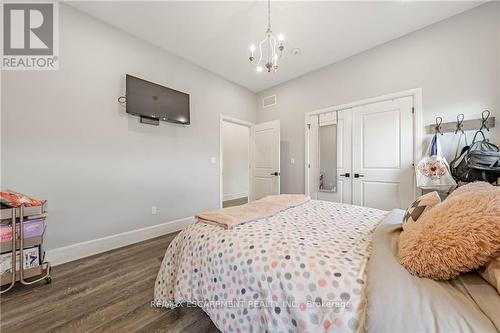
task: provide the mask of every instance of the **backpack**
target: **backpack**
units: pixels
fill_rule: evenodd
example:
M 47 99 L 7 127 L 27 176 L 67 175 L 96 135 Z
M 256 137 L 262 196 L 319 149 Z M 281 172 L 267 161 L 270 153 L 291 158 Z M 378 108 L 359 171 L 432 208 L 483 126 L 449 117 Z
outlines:
M 478 131 L 475 135 L 473 141 L 470 147 L 466 146 L 462 149 L 460 156 L 452 161 L 452 175 L 457 179 L 466 182 L 470 182 L 482 180 L 492 183 L 497 181 L 500 176 L 500 152 L 498 147 L 487 140 L 482 131 Z M 476 138 L 479 133 L 483 136 L 483 140 L 476 142 Z

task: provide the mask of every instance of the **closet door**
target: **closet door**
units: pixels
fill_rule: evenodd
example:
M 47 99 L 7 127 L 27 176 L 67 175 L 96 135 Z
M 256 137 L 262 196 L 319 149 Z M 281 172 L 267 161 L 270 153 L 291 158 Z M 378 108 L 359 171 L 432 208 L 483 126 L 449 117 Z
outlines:
M 352 115 L 352 174 L 353 204 L 388 210 L 395 208 L 406 208 L 414 199 L 413 154 L 413 121 L 412 108 L 413 104 L 412 97 L 405 97 L 397 99 L 380 102 L 357 107 L 350 110 Z

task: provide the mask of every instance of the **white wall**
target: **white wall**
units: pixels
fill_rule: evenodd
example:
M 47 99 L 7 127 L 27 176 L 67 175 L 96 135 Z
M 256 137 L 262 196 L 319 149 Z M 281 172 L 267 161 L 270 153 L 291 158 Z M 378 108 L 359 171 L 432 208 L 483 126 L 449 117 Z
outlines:
M 2 188 L 11 188 L 49 201 L 49 215 L 46 246 L 50 249 L 191 216 L 197 212 L 219 208 L 219 113 L 250 121 L 255 121 L 256 99 L 255 94 L 175 56 L 92 18 L 62 3 L 60 9 L 60 71 L 48 71 L 4 72 L 2 76 L 2 122 L 1 126 Z M 125 73 L 134 75 L 191 94 L 191 125 L 186 127 L 162 122 L 159 127 L 140 124 L 137 118 L 126 114 L 124 108 L 117 103 L 117 98 L 125 93 Z M 152 205 L 158 206 L 158 215 L 151 215 Z M 217 164 L 210 163 L 210 157 L 217 157 Z
M 436 116 L 442 116 L 444 121 L 455 121 L 457 113 L 464 113 L 467 119 L 478 118 L 484 109 L 492 110 L 492 116 L 500 116 L 498 109 L 500 105 L 500 2 L 491 2 L 464 13 L 342 61 L 259 93 L 258 98 L 258 106 L 263 96 L 277 94 L 278 106 L 258 110 L 257 119 L 261 122 L 277 119 L 281 119 L 281 187 L 282 193 L 304 193 L 304 113 L 333 105 L 337 105 L 418 87 L 423 88 L 423 125 L 433 124 Z M 448 158 L 455 147 L 454 138 L 450 133 L 441 138 Z M 497 119 L 497 125 L 492 134 L 500 140 L 500 119 Z M 291 166 L 289 158 L 296 158 L 296 163 Z
M 225 201 L 248 196 L 249 182 L 249 128 L 245 126 L 240 125 L 229 122 L 223 122 L 223 197 Z

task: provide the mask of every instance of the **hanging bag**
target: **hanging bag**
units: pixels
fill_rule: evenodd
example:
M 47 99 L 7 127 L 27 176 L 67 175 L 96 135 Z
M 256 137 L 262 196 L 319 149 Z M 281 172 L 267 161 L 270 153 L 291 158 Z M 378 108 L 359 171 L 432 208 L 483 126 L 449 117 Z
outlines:
M 465 157 L 467 168 L 466 178 L 470 181 L 483 180 L 492 183 L 496 181 L 500 176 L 500 154 L 499 147 L 489 142 L 481 130 L 475 133 L 474 139 Z M 475 141 L 478 134 L 480 134 L 484 137 L 482 141 Z
M 447 191 L 457 184 L 451 175 L 448 163 L 443 155 L 442 156 L 441 146 L 437 135 L 435 134 L 432 139 L 431 143 L 428 147 L 423 159 L 417 164 L 416 175 L 417 186 L 422 189 L 428 190 Z
M 465 146 L 458 158 L 454 159 L 450 165 L 453 175 L 457 180 L 465 182 L 472 182 L 482 180 L 492 183 L 500 176 L 500 155 L 499 148 L 487 140 L 483 132 L 480 129 L 475 135 L 471 146 Z M 479 133 L 483 136 L 483 140 L 479 141 L 475 141 Z
M 464 160 L 467 153 L 470 147 L 467 142 L 467 137 L 465 133 L 461 131 L 458 141 L 454 159 L 450 163 L 450 171 L 454 179 L 458 181 L 462 180 L 460 176 L 463 172 L 462 171 L 466 165 L 466 163 Z M 464 138 L 464 146 L 460 150 L 460 146 L 462 135 Z

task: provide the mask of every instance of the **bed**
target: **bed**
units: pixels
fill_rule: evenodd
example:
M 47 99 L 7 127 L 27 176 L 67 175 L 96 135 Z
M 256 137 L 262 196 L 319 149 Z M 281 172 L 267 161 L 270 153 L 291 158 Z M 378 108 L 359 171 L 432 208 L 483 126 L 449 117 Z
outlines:
M 395 210 L 391 212 L 331 202 L 312 200 L 298 206 L 287 209 L 275 215 L 228 229 L 212 224 L 199 222 L 180 232 L 168 247 L 155 283 L 154 304 L 161 307 L 174 307 L 189 303 L 201 307 L 222 332 L 411 332 L 435 331 L 446 332 L 468 331 L 497 332 L 500 327 L 500 298 L 493 288 L 473 274 L 448 282 L 440 282 L 412 277 L 398 263 L 394 255 L 403 211 Z

